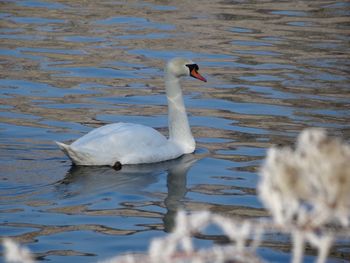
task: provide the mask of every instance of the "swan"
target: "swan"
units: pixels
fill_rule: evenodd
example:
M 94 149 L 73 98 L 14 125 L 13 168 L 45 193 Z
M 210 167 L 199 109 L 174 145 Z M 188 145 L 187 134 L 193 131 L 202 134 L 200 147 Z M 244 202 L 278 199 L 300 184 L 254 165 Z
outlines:
M 207 80 L 198 72 L 199 68 L 193 61 L 185 58 L 173 58 L 165 65 L 165 86 L 168 105 L 168 118 L 169 138 L 167 138 L 153 128 L 138 124 L 121 122 L 112 124 L 108 124 L 93 130 L 75 141 L 70 145 L 59 142 L 55 142 L 59 147 L 72 161 L 75 165 L 92 166 L 111 166 L 120 169 L 122 165 L 131 164 L 139 164 L 154 163 L 174 159 L 186 154 L 194 152 L 195 148 L 195 141 L 191 132 L 184 104 L 182 92 L 180 84 L 180 78 L 186 76 L 190 76 L 205 82 Z

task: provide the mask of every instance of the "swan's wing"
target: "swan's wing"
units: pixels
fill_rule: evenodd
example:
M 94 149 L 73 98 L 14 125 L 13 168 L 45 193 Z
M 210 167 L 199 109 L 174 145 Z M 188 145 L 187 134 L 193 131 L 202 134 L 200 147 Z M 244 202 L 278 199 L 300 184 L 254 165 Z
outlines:
M 88 133 L 77 140 L 71 145 L 78 147 L 91 148 L 89 147 L 99 148 L 102 146 L 109 146 L 107 148 L 124 146 L 125 147 L 128 145 L 150 145 L 159 146 L 167 142 L 167 139 L 161 134 L 153 128 L 142 125 L 130 123 L 117 123 L 113 124 L 109 124 L 93 130 Z
M 131 155 L 138 155 L 149 154 L 150 151 L 161 148 L 168 144 L 168 139 L 154 129 L 143 125 L 128 123 L 118 123 L 114 124 L 109 124 L 93 130 L 76 141 L 70 146 L 76 151 L 87 153 L 95 157 L 98 163 L 111 163 L 124 160 Z

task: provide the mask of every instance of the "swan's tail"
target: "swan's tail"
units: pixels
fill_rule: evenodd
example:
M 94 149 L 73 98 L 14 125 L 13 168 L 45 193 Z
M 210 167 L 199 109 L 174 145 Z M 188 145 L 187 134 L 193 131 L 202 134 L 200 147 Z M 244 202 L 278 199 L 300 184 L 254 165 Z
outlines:
M 71 159 L 74 164 L 79 165 L 89 165 L 89 163 L 91 160 L 91 156 L 87 153 L 76 151 L 72 148 L 72 146 L 59 142 L 55 141 L 55 142 L 64 153 Z
M 68 156 L 69 156 L 70 146 L 66 144 L 56 141 L 55 142 L 64 153 Z

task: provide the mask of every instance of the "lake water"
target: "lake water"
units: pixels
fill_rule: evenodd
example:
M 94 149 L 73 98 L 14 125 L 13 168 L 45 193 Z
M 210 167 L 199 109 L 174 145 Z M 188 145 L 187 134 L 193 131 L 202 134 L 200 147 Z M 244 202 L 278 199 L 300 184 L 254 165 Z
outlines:
M 253 218 L 267 215 L 256 195 L 259 168 L 267 149 L 273 145 L 291 144 L 302 129 L 315 126 L 328 128 L 331 133 L 350 140 L 349 31 L 350 4 L 346 1 L 175 1 L 55 1 L 19 0 L 0 2 L 0 235 L 13 237 L 30 248 L 40 260 L 55 262 L 92 262 L 130 251 L 145 252 L 151 238 L 163 236 L 172 229 L 176 209 L 197 210 L 207 209 L 224 215 Z M 167 107 L 163 86 L 163 68 L 166 60 L 175 56 L 189 57 L 199 64 L 200 72 L 208 79 L 207 83 L 188 78 L 183 81 L 185 100 L 193 133 L 197 142 L 197 152 L 174 161 L 157 164 L 125 167 L 120 171 L 107 168 L 71 167 L 71 163 L 52 141 L 69 142 L 104 124 L 121 121 L 136 122 L 155 127 L 167 135 Z M 271 236 L 266 238 L 259 252 L 267 261 L 282 262 L 290 259 L 290 242 L 284 236 Z M 343 262 L 350 257 L 350 244 L 339 242 L 331 252 L 331 262 Z M 211 237 L 197 239 L 198 244 L 205 246 L 212 244 Z M 309 250 L 305 262 L 313 262 L 315 251 Z

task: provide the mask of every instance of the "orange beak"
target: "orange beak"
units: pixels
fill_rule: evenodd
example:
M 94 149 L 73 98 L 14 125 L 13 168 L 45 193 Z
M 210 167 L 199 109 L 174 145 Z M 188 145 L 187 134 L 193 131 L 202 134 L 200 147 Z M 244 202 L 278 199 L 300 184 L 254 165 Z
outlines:
M 202 75 L 198 73 L 198 72 L 194 67 L 190 73 L 191 76 L 202 81 L 207 82 L 207 81 Z

